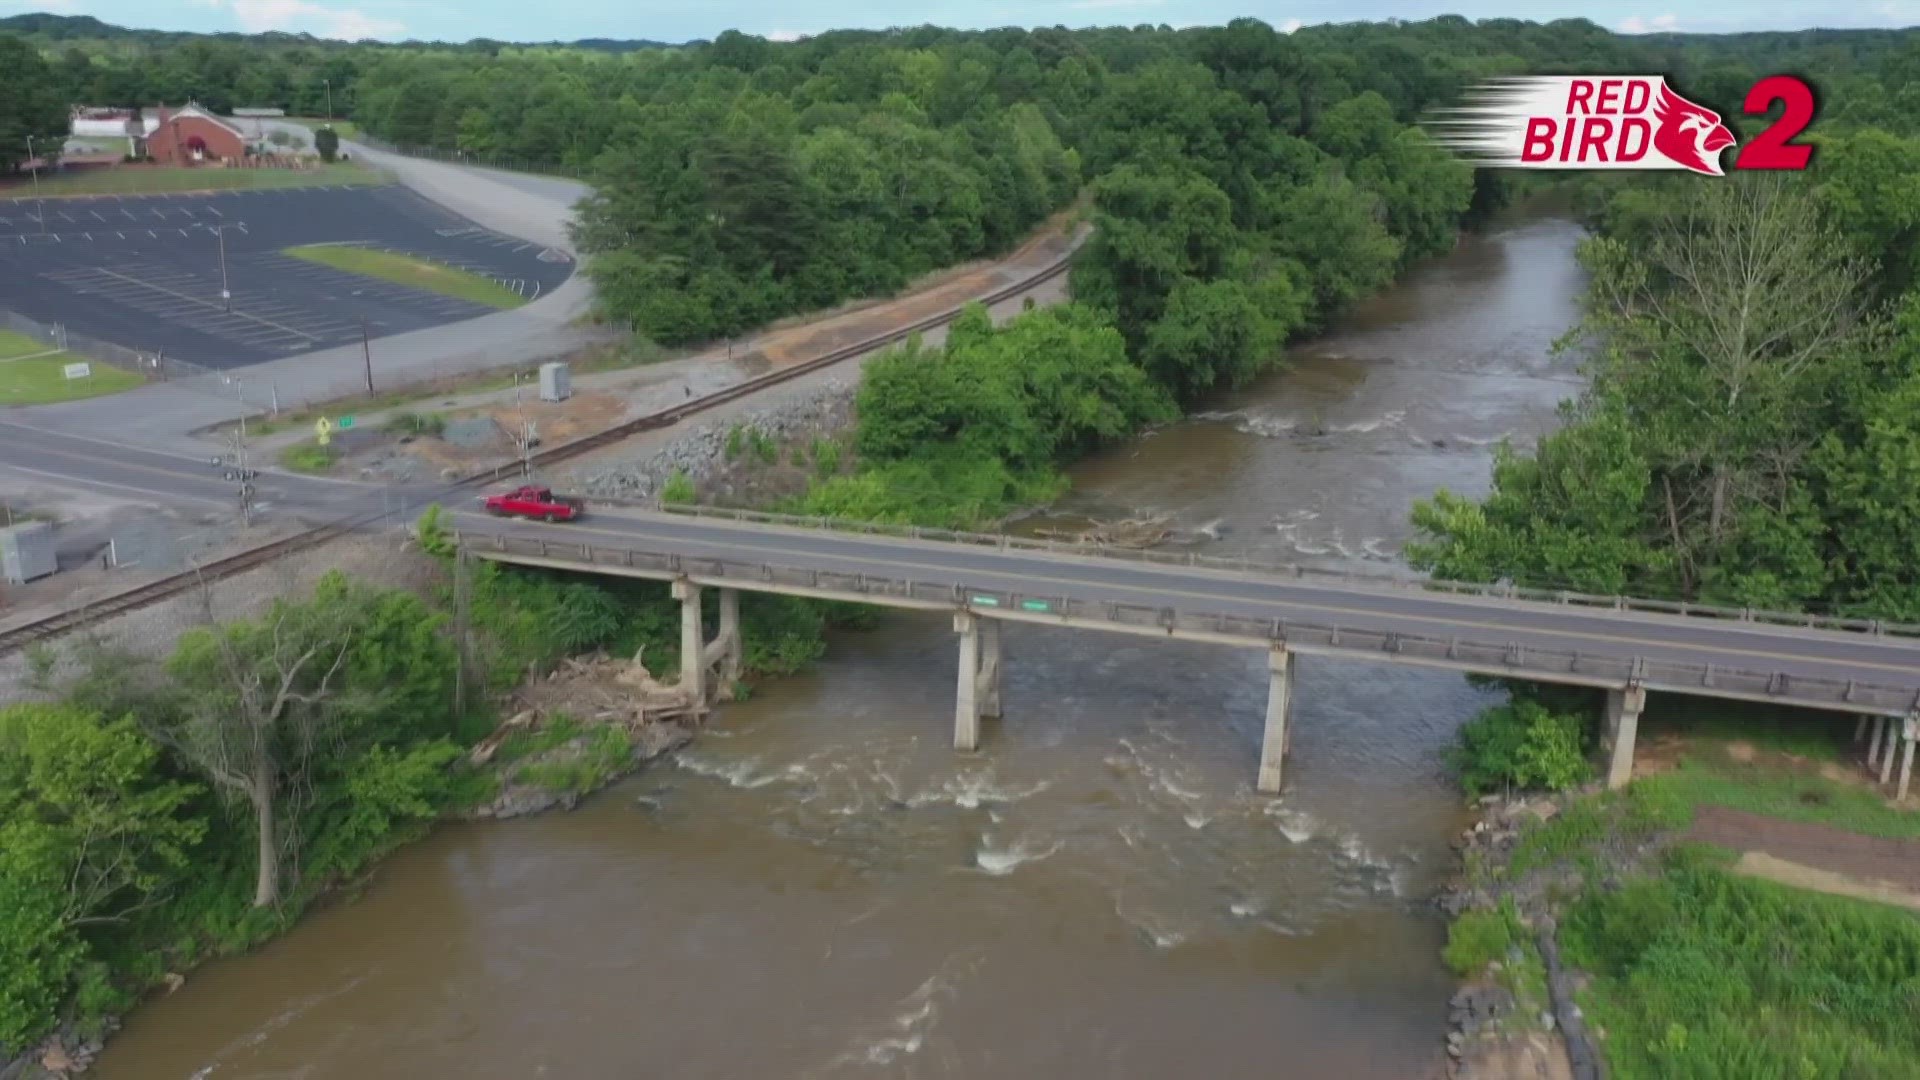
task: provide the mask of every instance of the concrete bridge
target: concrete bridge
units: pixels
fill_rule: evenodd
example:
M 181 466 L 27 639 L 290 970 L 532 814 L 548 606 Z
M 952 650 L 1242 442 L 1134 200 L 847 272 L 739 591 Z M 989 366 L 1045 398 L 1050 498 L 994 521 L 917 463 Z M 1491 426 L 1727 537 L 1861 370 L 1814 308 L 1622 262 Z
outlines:
M 1130 551 L 907 527 L 834 525 L 811 518 L 706 509 L 602 512 L 574 524 L 546 525 L 461 513 L 450 515 L 458 544 L 468 556 L 520 565 L 671 581 L 682 604 L 682 680 L 704 703 L 710 672 L 730 680 L 739 671 L 738 589 L 949 612 L 960 641 L 954 743 L 965 751 L 978 746 L 981 718 L 1000 716 L 1001 622 L 1023 622 L 1259 648 L 1267 654 L 1270 684 L 1256 787 L 1269 793 L 1280 790 L 1297 655 L 1342 656 L 1605 689 L 1608 783 L 1617 787 L 1630 777 L 1638 719 L 1648 690 L 1813 707 L 1857 714 L 1856 740 L 1872 737 L 1869 758 L 1888 784 L 1899 757 L 1899 792 L 1908 789 L 1920 724 L 1920 627 L 1673 603 L 1331 573 L 1185 554 Z M 719 634 L 708 639 L 702 621 L 700 591 L 721 588 Z

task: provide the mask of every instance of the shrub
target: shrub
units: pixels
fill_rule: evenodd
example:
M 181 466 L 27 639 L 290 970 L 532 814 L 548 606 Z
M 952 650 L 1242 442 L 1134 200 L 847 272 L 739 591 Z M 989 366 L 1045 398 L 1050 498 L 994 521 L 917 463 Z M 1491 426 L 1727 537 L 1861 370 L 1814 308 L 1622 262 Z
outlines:
M 682 470 L 675 470 L 661 489 L 661 502 L 668 503 L 691 504 L 696 500 L 697 494 L 693 480 Z
M 435 412 L 417 413 L 403 410 L 392 414 L 385 423 L 386 429 L 404 434 L 423 435 L 434 437 L 443 437 L 447 422 L 443 415 Z
M 827 439 L 817 438 L 813 441 L 811 451 L 816 474 L 820 479 L 826 479 L 834 476 L 839 472 L 841 464 L 841 448 L 838 443 Z
M 1514 945 L 1524 940 L 1524 931 L 1511 897 L 1504 897 L 1498 907 L 1468 911 L 1459 916 L 1449 927 L 1448 940 L 1442 957 L 1455 974 L 1463 978 L 1471 978 L 1481 973 L 1491 961 L 1504 958 Z
M 1449 764 L 1459 773 L 1462 785 L 1471 796 L 1511 788 L 1561 790 L 1578 784 L 1591 773 L 1583 749 L 1585 723 L 1577 713 L 1552 711 L 1535 699 L 1518 696 L 1506 704 L 1486 709 L 1460 729 L 1457 744 L 1448 753 Z
M 312 443 L 302 442 L 285 448 L 280 455 L 281 465 L 296 472 L 313 473 L 325 472 L 332 467 L 334 460 L 333 449 Z
M 736 459 L 742 451 L 747 433 L 745 427 L 735 426 L 728 433 L 724 446 L 724 455 L 729 460 Z

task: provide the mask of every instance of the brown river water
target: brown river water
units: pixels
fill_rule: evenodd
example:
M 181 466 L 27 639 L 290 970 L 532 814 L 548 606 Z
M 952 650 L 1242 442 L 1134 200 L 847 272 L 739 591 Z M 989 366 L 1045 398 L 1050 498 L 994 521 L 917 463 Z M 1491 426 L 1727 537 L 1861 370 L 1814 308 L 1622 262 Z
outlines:
M 1464 817 L 1440 760 L 1452 732 L 1489 698 L 1452 674 L 1309 658 L 1300 662 L 1286 793 L 1276 801 L 1251 791 L 1267 685 L 1257 652 L 1025 626 L 1006 630 L 1005 720 L 987 723 L 979 754 L 950 749 L 955 642 L 943 619 L 898 616 L 878 631 L 840 635 L 815 671 L 758 687 L 750 701 L 726 707 L 695 746 L 561 815 L 445 828 L 387 861 L 361 898 L 328 906 L 258 953 L 198 968 L 181 990 L 139 1008 L 94 1069 L 105 1080 L 517 1078 L 1409 1078 L 1437 1062 L 1451 982 L 1437 957 L 1445 928 L 1428 903 Z M 1575 391 L 1572 360 L 1549 358 L 1548 344 L 1575 319 L 1577 227 L 1561 218 L 1517 215 L 1413 274 L 1294 355 L 1295 368 L 1215 402 L 1211 411 L 1080 464 L 1067 514 L 1169 513 L 1198 550 L 1387 569 L 1406 536 L 1409 505 L 1438 486 L 1484 492 L 1495 441 L 1529 443 L 1553 424 L 1555 402 Z

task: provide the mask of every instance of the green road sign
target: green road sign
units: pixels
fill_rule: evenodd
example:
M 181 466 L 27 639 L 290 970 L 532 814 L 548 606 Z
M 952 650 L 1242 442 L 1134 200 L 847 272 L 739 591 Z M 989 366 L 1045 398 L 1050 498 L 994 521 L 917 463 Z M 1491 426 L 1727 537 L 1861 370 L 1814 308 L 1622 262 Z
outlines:
M 351 415 L 340 417 L 337 427 L 341 430 L 345 430 L 353 428 L 355 424 L 355 418 Z
M 985 596 L 972 596 L 970 599 L 972 604 L 980 606 L 998 606 L 999 602 L 996 598 Z
M 1050 605 L 1048 602 L 1039 600 L 1024 600 L 1022 604 L 1023 609 L 1031 611 L 1050 611 Z

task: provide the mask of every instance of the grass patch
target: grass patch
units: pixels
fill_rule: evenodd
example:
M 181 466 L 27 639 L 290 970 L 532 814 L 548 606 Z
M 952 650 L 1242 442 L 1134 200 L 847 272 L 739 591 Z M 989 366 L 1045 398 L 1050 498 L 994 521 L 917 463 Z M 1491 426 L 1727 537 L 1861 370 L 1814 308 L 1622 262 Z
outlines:
M 282 466 L 292 471 L 311 474 L 326 473 L 335 462 L 334 449 L 314 443 L 302 442 L 286 447 L 280 452 L 279 459 Z
M 1568 960 L 1596 976 L 1581 1005 L 1608 1034 L 1604 1044 L 1612 1075 L 1628 1080 L 1640 1077 L 1763 1080 L 1825 1077 L 1870 1079 L 1920 1076 L 1920 1026 L 1913 1022 L 1913 997 L 1920 984 L 1920 921 L 1904 911 L 1731 875 L 1709 854 L 1686 848 L 1671 851 L 1660 874 L 1630 882 L 1616 891 L 1588 890 L 1560 924 Z
M 283 254 L 344 271 L 502 309 L 517 307 L 525 302 L 524 298 L 499 284 L 469 272 L 400 253 L 348 245 L 306 245 L 284 249 Z
M 388 174 L 349 163 L 337 163 L 310 169 L 250 168 L 169 168 L 142 166 L 93 168 L 42 174 L 39 183 L 39 195 L 49 198 L 101 195 L 139 195 L 221 190 L 260 190 L 317 186 L 381 184 L 389 181 Z M 13 181 L 1 189 L 8 197 L 32 197 L 32 180 Z
M 515 781 L 559 793 L 582 795 L 601 787 L 632 765 L 632 743 L 626 732 L 617 726 L 601 726 L 586 732 L 579 753 L 559 759 L 532 763 L 517 769 L 514 774 Z M 559 740 L 550 745 L 557 746 L 567 740 Z
M 87 378 L 70 380 L 65 377 L 65 365 L 85 360 L 65 352 L 37 355 L 49 351 L 45 345 L 29 337 L 8 331 L 0 331 L 0 406 L 35 405 L 86 398 L 121 392 L 141 385 L 146 381 L 136 374 L 95 362 L 89 362 L 91 373 Z

